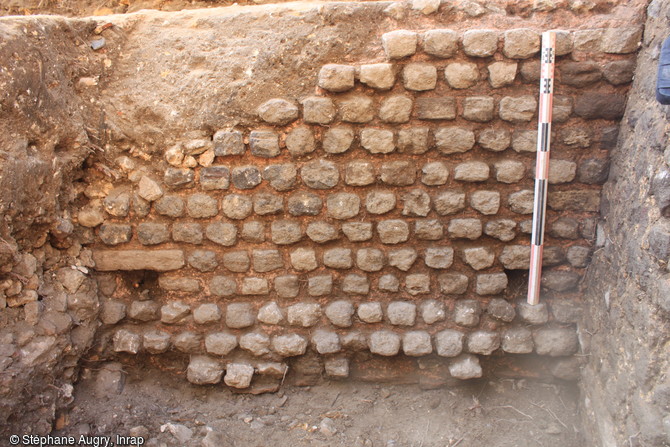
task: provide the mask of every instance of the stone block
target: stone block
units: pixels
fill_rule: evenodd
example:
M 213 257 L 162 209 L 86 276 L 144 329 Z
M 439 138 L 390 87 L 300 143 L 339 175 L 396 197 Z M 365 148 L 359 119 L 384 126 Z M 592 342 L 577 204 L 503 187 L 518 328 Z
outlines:
M 580 237 L 579 230 L 579 223 L 576 219 L 569 217 L 560 217 L 552 223 L 549 232 L 551 236 L 559 238 L 572 239 L 577 239 Z
M 463 333 L 455 330 L 448 329 L 437 333 L 435 336 L 435 344 L 436 352 L 439 356 L 446 357 L 456 357 L 463 351 L 464 337 L 465 337 Z
M 380 277 L 378 283 L 378 289 L 383 291 L 392 292 L 398 292 L 400 288 L 400 281 L 395 275 L 391 274 L 386 274 L 381 276 Z M 392 257 L 392 253 L 388 256 Z
M 424 256 L 424 261 L 427 266 L 431 268 L 438 269 L 444 269 L 448 268 L 452 265 L 454 256 L 454 252 L 453 248 L 449 247 L 431 247 L 425 249 Z
M 508 242 L 512 240 L 516 237 L 516 222 L 510 219 L 500 219 L 487 222 L 484 228 L 484 233 L 489 236 L 493 237 L 500 240 L 504 242 Z
M 165 170 L 163 182 L 170 187 L 174 189 L 179 189 L 192 187 L 194 180 L 195 176 L 193 170 L 188 168 L 180 168 L 170 167 Z
M 571 271 L 551 270 L 549 271 L 543 272 L 542 280 L 541 282 L 542 286 L 551 290 L 559 292 L 564 292 L 573 289 L 577 287 L 581 279 L 580 275 Z
M 160 199 L 153 204 L 154 208 L 158 214 L 165 215 L 171 217 L 179 217 L 183 216 L 184 210 L 184 203 L 180 196 L 173 195 L 165 195 Z
M 392 250 L 388 252 L 388 264 L 399 269 L 403 271 L 408 271 L 412 266 L 416 260 L 418 256 L 417 251 L 413 248 L 400 248 L 402 249 Z
M 220 310 L 217 304 L 213 303 L 205 303 L 201 304 L 193 310 L 193 318 L 195 323 L 200 324 L 207 324 L 214 323 L 220 321 L 222 315 Z
M 250 166 L 237 166 L 232 169 L 231 176 L 231 181 L 236 188 L 244 190 L 252 189 L 259 185 L 262 180 L 260 171 L 254 166 Z
M 479 70 L 476 64 L 468 62 L 454 62 L 449 64 L 445 68 L 445 78 L 449 86 L 455 89 L 466 89 L 475 85 L 480 78 Z
M 401 337 L 396 333 L 386 330 L 379 330 L 372 333 L 369 338 L 369 348 L 372 353 L 384 356 L 393 356 L 398 354 L 401 344 Z
M 436 87 L 437 79 L 437 70 L 435 66 L 427 63 L 412 63 L 405 65 L 403 71 L 403 80 L 405 89 L 415 91 L 425 91 L 434 89 Z
M 359 79 L 361 83 L 378 90 L 387 90 L 392 88 L 395 82 L 395 73 L 393 64 L 385 63 L 379 63 L 377 64 L 365 64 L 360 66 L 360 70 Z
M 347 222 L 342 225 L 342 230 L 346 237 L 352 242 L 360 242 L 370 240 L 372 237 L 372 223 L 368 222 Z
M 565 160 L 551 159 L 548 174 L 548 180 L 550 184 L 557 184 L 568 183 L 575 179 L 577 167 L 576 163 L 571 161 Z
M 530 261 L 530 246 L 520 245 L 506 245 L 503 249 L 499 257 L 499 260 L 506 270 L 524 270 L 529 269 Z
M 233 272 L 243 273 L 248 271 L 250 266 L 250 259 L 247 251 L 226 251 L 222 256 L 222 263 L 225 268 Z
M 326 200 L 326 205 L 329 216 L 335 219 L 342 220 L 351 218 L 357 215 L 360 209 L 360 199 L 357 195 L 349 193 L 336 193 L 328 196 Z
M 205 338 L 205 348 L 208 353 L 216 355 L 224 356 L 228 354 L 237 347 L 237 337 L 232 334 L 223 332 L 209 333 Z
M 503 292 L 507 286 L 508 282 L 507 275 L 504 273 L 493 273 L 489 274 L 477 274 L 475 290 L 478 295 L 495 295 Z
M 154 330 L 154 331 L 145 332 L 143 335 L 142 345 L 146 351 L 152 354 L 157 354 L 162 353 L 168 350 L 170 346 L 170 334 L 162 331 L 158 331 Z
M 514 97 L 504 97 L 500 100 L 499 107 L 499 115 L 502 120 L 514 123 L 519 123 L 528 122 L 532 120 L 537 109 L 537 101 L 533 96 L 527 95 L 526 96 Z
M 356 263 L 359 269 L 368 272 L 374 272 L 378 271 L 382 269 L 385 263 L 384 254 L 381 250 L 373 248 L 362 248 L 357 251 L 356 256 Z
M 454 179 L 467 182 L 480 182 L 488 179 L 490 170 L 487 163 L 476 161 L 471 161 L 458 164 L 455 168 L 454 173 Z
M 299 356 L 305 353 L 308 345 L 307 339 L 297 334 L 290 334 L 288 335 L 284 335 L 274 336 L 272 339 L 272 348 L 274 352 L 283 357 Z
M 625 110 L 626 98 L 624 95 L 613 93 L 586 92 L 581 95 L 577 96 L 575 103 L 574 110 L 575 114 L 580 117 L 586 119 L 595 119 L 618 120 L 623 116 Z
M 128 242 L 132 239 L 132 230 L 131 225 L 110 223 L 104 223 L 100 228 L 98 234 L 102 242 L 107 245 L 117 245 Z
M 196 223 L 178 222 L 173 225 L 172 230 L 172 237 L 175 242 L 184 242 L 197 245 L 201 244 L 203 239 L 203 232 L 200 224 Z
M 642 39 L 642 27 L 638 26 L 633 27 L 606 28 L 602 36 L 601 47 L 602 51 L 606 53 L 621 54 L 633 53 L 640 47 Z
M 449 177 L 449 169 L 444 163 L 440 162 L 431 162 L 426 164 L 422 167 L 421 174 L 421 180 L 423 184 L 430 186 L 437 186 L 446 184 Z
M 405 123 L 409 121 L 412 110 L 413 102 L 410 97 L 403 95 L 393 95 L 382 100 L 379 112 L 379 117 L 383 122 L 396 124 L 401 123 Z
M 386 184 L 396 186 L 408 186 L 413 184 L 416 179 L 416 167 L 413 161 L 406 160 L 404 161 L 396 161 L 386 162 L 381 165 L 380 173 L 381 180 Z
M 590 184 L 602 184 L 608 179 L 610 166 L 609 160 L 605 159 L 586 159 L 581 162 L 577 170 L 578 180 L 583 183 Z
M 414 234 L 416 238 L 424 240 L 438 240 L 442 238 L 444 234 L 444 229 L 442 225 L 439 220 L 429 219 L 420 219 L 415 221 Z
M 200 291 L 200 284 L 198 280 L 194 278 L 190 278 L 174 276 L 170 276 L 160 275 L 158 281 L 159 287 L 165 290 L 172 291 L 194 293 Z
M 442 321 L 446 319 L 446 315 L 445 308 L 443 302 L 436 300 L 427 300 L 421 303 L 420 308 L 421 317 L 426 324 L 433 324 L 439 321 Z
M 349 360 L 343 357 L 341 358 L 328 358 L 324 360 L 324 369 L 327 377 L 339 379 L 340 378 L 345 378 L 349 376 Z
M 494 166 L 496 180 L 500 182 L 509 184 L 518 182 L 523 178 L 526 172 L 526 167 L 522 162 L 514 160 L 502 160 L 495 163 Z
M 424 120 L 451 120 L 455 119 L 457 115 L 456 100 L 454 97 L 420 97 L 416 99 L 416 118 Z
M 470 121 L 479 122 L 486 122 L 491 121 L 494 117 L 494 101 L 493 97 L 485 96 L 471 96 L 464 99 L 463 104 L 463 118 Z
M 380 239 L 383 244 L 395 244 L 407 241 L 409 238 L 409 225 L 405 221 L 397 219 L 392 219 L 390 220 L 386 220 L 380 221 L 377 225 L 377 229 Z
M 400 153 L 409 154 L 422 154 L 428 151 L 431 145 L 432 139 L 430 129 L 426 127 L 414 127 L 410 128 L 406 128 L 398 130 L 397 148 Z
M 240 155 L 244 153 L 245 147 L 242 133 L 238 131 L 234 131 L 220 130 L 215 133 L 213 137 L 214 148 L 215 156 Z M 201 182 L 202 180 L 202 169 L 201 171 Z
M 462 274 L 456 273 L 447 273 L 441 274 L 438 278 L 438 282 L 441 292 L 448 295 L 454 294 L 456 295 L 460 295 L 465 293 L 469 282 L 468 277 Z
M 528 354 L 532 352 L 534 347 L 533 339 L 531 330 L 525 327 L 512 327 L 505 330 L 502 335 L 502 347 L 503 351 L 513 354 Z
M 420 356 L 432 354 L 432 344 L 430 335 L 425 331 L 409 331 L 403 334 L 402 343 L 403 352 L 409 356 Z
M 224 215 L 230 219 L 239 220 L 243 219 L 251 215 L 253 208 L 253 202 L 251 197 L 239 194 L 227 194 L 221 201 L 221 208 Z
M 182 250 L 153 250 L 149 251 L 141 250 L 95 250 L 93 253 L 93 259 L 96 265 L 97 271 L 115 271 L 120 270 L 124 271 L 139 270 L 168 271 L 179 269 L 185 265 L 184 254 Z
M 271 124 L 280 125 L 285 125 L 297 119 L 299 115 L 298 107 L 292 102 L 281 98 L 275 98 L 267 101 L 259 106 L 257 110 L 258 115 L 262 120 Z
M 380 302 L 365 302 L 363 303 L 359 304 L 357 314 L 360 320 L 366 323 L 378 323 L 382 321 L 383 317 L 382 308 Z
M 425 191 L 418 189 L 410 190 L 403 195 L 403 205 L 402 216 L 419 216 L 423 217 L 427 216 L 430 211 L 430 196 Z
M 366 96 L 351 96 L 345 99 L 344 99 L 339 102 L 339 111 L 341 120 L 345 122 L 356 123 L 366 123 L 372 121 L 375 115 L 373 100 Z
M 422 294 L 426 294 L 430 293 L 430 276 L 426 274 L 415 273 L 406 276 L 405 281 L 405 289 L 410 295 L 414 296 Z
M 507 322 L 511 322 L 515 317 L 516 313 L 514 307 L 510 303 L 503 299 L 499 298 L 493 298 L 489 303 L 487 307 L 487 313 L 494 318 L 500 321 Z
M 470 195 L 470 206 L 474 209 L 485 215 L 493 215 L 498 212 L 500 205 L 500 193 L 496 191 L 476 191 Z
M 132 354 L 136 354 L 142 349 L 142 336 L 128 329 L 120 329 L 115 331 L 112 339 L 114 352 L 123 352 Z
M 137 225 L 137 237 L 139 242 L 144 245 L 157 245 L 168 241 L 170 237 L 170 234 L 168 230 L 167 225 L 159 223 L 148 222 L 144 222 Z
M 317 352 L 322 355 L 335 353 L 341 351 L 341 346 L 339 337 L 337 333 L 323 330 L 316 330 L 312 335 L 311 342 Z
M 339 300 L 333 302 L 326 306 L 325 310 L 325 314 L 332 324 L 338 327 L 350 327 L 352 324 L 352 318 L 355 312 L 354 306 L 350 301 L 344 300 Z
M 435 143 L 437 150 L 441 153 L 446 155 L 466 152 L 472 149 L 475 143 L 475 136 L 474 132 L 468 129 L 457 127 L 443 127 L 437 129 L 435 132 Z
M 386 33 L 382 35 L 382 46 L 388 59 L 400 59 L 412 55 L 416 52 L 418 40 L 418 36 L 415 32 L 404 30 L 397 30 Z
M 474 354 L 490 355 L 500 347 L 501 341 L 498 333 L 491 331 L 479 330 L 469 334 L 467 340 L 467 351 Z
M 393 192 L 385 190 L 381 190 L 377 191 L 372 191 L 367 194 L 365 205 L 368 212 L 372 214 L 384 214 L 394 209 L 396 204 L 396 198 Z
M 482 236 L 482 224 L 479 219 L 467 218 L 465 219 L 452 219 L 449 223 L 447 231 L 451 238 L 460 238 L 474 240 Z
M 361 146 L 372 154 L 387 154 L 393 152 L 395 149 L 394 136 L 393 132 L 389 130 L 370 128 L 364 128 L 360 134 Z
M 408 326 L 412 326 L 415 324 L 416 316 L 416 304 L 404 301 L 392 301 L 387 307 L 386 314 L 389 321 L 392 325 Z
M 235 294 L 237 290 L 237 284 L 234 278 L 225 276 L 214 276 L 211 281 L 209 287 L 211 294 L 218 296 L 231 296 Z
M 326 125 L 330 123 L 335 119 L 336 111 L 335 105 L 330 98 L 318 97 L 308 97 L 301 101 L 303 108 L 303 118 L 306 123 Z
M 344 153 L 350 149 L 354 139 L 354 132 L 352 128 L 347 126 L 335 126 L 329 128 L 324 134 L 322 144 L 323 150 L 328 153 L 337 154 Z
M 276 220 L 271 223 L 271 238 L 272 242 L 278 245 L 289 245 L 298 242 L 303 236 L 302 230 L 299 222 L 292 220 Z
M 463 48 L 466 55 L 473 57 L 488 57 L 493 55 L 497 51 L 498 45 L 498 32 L 494 30 L 480 29 L 482 30 L 469 30 L 463 33 Z
M 267 295 L 269 292 L 269 287 L 267 279 L 263 278 L 251 277 L 244 277 L 242 281 L 240 292 L 243 295 Z
M 366 295 L 369 293 L 370 285 L 367 277 L 363 275 L 355 274 L 347 274 L 342 280 L 341 288 L 343 292 L 347 294 Z
M 364 160 L 353 160 L 346 165 L 345 172 L 345 184 L 352 186 L 366 186 L 372 184 L 376 181 L 375 167 L 371 162 Z
M 483 129 L 477 136 L 477 142 L 481 147 L 490 151 L 497 152 L 503 151 L 509 147 L 511 140 L 511 136 L 509 131 L 505 129 Z
M 499 61 L 491 64 L 487 67 L 489 75 L 489 81 L 492 88 L 501 88 L 513 84 L 517 74 L 518 66 L 517 62 L 505 62 Z
M 339 238 L 339 232 L 337 228 L 329 223 L 324 221 L 318 221 L 314 222 L 310 222 L 307 227 L 306 233 L 310 240 L 319 243 L 325 243 Z
M 318 303 L 298 303 L 287 307 L 287 319 L 289 324 L 293 326 L 308 327 L 316 325 L 320 319 L 321 315 L 321 309 Z
M 198 334 L 194 333 L 190 331 L 186 331 L 178 334 L 173 338 L 173 345 L 178 351 L 183 352 L 189 354 L 198 353 L 202 352 L 201 346 L 202 342 L 202 337 Z
M 517 192 L 510 194 L 508 200 L 508 205 L 511 211 L 518 214 L 532 214 L 533 210 L 534 196 L 534 192 L 531 190 L 522 190 Z
M 273 301 L 264 305 L 259 309 L 257 317 L 258 321 L 264 324 L 273 325 L 277 325 L 283 322 L 285 318 L 283 312 L 276 302 Z
M 316 142 L 312 130 L 306 126 L 298 126 L 292 130 L 286 135 L 285 144 L 287 149 L 292 156 L 297 157 L 312 153 L 316 148 Z
M 492 249 L 488 247 L 471 247 L 463 250 L 463 261 L 474 269 L 477 270 L 482 270 L 492 266 L 495 260 L 495 255 Z
M 600 203 L 600 190 L 578 190 L 574 191 L 563 191 L 549 192 L 547 204 L 552 210 L 565 211 L 594 212 L 599 211 Z
M 435 197 L 434 204 L 435 211 L 442 216 L 456 213 L 465 208 L 465 194 L 460 192 L 450 191 L 446 191 Z
M 567 253 L 567 259 L 570 264 L 574 267 L 579 268 L 586 268 L 590 260 L 591 251 L 589 247 L 577 246 L 573 246 L 568 248 Z
M 463 380 L 478 378 L 482 377 L 483 372 L 477 356 L 469 354 L 462 354 L 455 358 L 449 366 L 449 372 L 454 377 Z
M 300 216 L 307 215 L 314 216 L 319 214 L 323 205 L 322 200 L 319 195 L 304 191 L 296 192 L 288 198 L 287 208 L 289 213 L 294 216 Z
M 622 85 L 631 82 L 634 76 L 636 64 L 634 60 L 619 60 L 615 61 L 612 61 L 606 64 L 603 69 L 603 75 L 608 82 L 613 85 Z
M 297 248 L 290 253 L 290 261 L 292 266 L 295 270 L 302 271 L 311 271 L 317 268 L 318 264 L 316 258 L 316 254 L 314 250 L 307 248 Z
M 239 389 L 244 389 L 250 386 L 254 371 L 253 366 L 242 363 L 228 363 L 226 367 L 226 372 L 224 379 L 225 384 L 231 387 Z
M 333 64 L 327 64 L 320 69 L 318 77 L 318 86 L 326 90 L 333 92 L 341 92 L 349 90 L 354 87 L 355 77 L 355 69 L 353 66 Z
M 270 158 L 278 156 L 280 152 L 279 141 L 279 135 L 275 132 L 267 130 L 254 130 L 250 132 L 249 141 L 251 153 L 252 155 L 264 158 Z
M 508 30 L 504 34 L 504 40 L 503 53 L 507 58 L 516 59 L 525 59 L 534 55 L 540 51 L 540 35 L 537 31 L 525 28 Z
M 295 165 L 291 163 L 285 163 L 287 164 L 270 165 L 264 168 L 263 173 L 263 178 L 268 181 L 271 187 L 278 191 L 287 191 L 292 189 L 295 185 L 297 177 L 297 170 Z
M 228 303 L 226 311 L 226 325 L 230 328 L 238 329 L 251 326 L 255 323 L 256 317 L 255 311 L 250 303 L 242 302 L 235 303 Z
M 197 355 L 190 358 L 189 364 L 187 370 L 187 380 L 191 383 L 198 385 L 213 384 L 219 383 L 223 374 L 224 369 L 222 364 L 220 361 L 204 355 Z
M 167 324 L 173 324 L 181 322 L 185 318 L 191 313 L 191 308 L 186 304 L 180 301 L 173 301 L 161 307 L 161 322 Z
M 458 50 L 459 34 L 454 31 L 446 29 L 434 29 L 423 32 L 422 47 L 424 52 L 432 56 L 443 58 L 449 58 L 455 55 Z

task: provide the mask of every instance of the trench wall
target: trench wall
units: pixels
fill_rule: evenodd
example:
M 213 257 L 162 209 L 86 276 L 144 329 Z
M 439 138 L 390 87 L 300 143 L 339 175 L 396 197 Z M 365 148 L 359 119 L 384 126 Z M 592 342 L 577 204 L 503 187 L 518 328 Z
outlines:
M 619 142 L 612 154 L 610 177 L 604 187 L 600 221 L 593 260 L 586 276 L 585 298 L 588 312 L 585 319 L 585 343 L 590 354 L 582 376 L 584 414 L 590 418 L 590 438 L 605 445 L 667 445 L 670 441 L 670 396 L 668 343 L 670 302 L 670 277 L 668 270 L 670 241 L 668 184 L 670 155 L 668 148 L 668 108 L 655 101 L 656 74 L 661 44 L 668 35 L 667 20 L 669 10 L 667 2 L 650 2 L 643 46 L 638 59 L 638 65 L 625 116 L 622 121 Z

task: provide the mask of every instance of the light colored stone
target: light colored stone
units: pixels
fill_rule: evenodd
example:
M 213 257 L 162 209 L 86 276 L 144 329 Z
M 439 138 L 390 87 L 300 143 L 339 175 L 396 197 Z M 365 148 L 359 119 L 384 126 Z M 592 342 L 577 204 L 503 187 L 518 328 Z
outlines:
M 326 90 L 333 92 L 341 92 L 349 90 L 354 87 L 355 77 L 355 68 L 352 66 L 333 64 L 327 64 L 320 69 L 318 79 L 318 86 Z
M 453 360 L 449 367 L 450 374 L 454 377 L 459 379 L 464 380 L 482 377 L 483 372 L 481 366 L 480 366 L 478 357 L 470 354 L 462 354 Z
M 470 195 L 470 206 L 474 209 L 485 215 L 493 215 L 498 212 L 500 205 L 500 193 L 496 191 L 476 191 Z
M 257 317 L 258 321 L 265 324 L 274 325 L 278 325 L 284 321 L 284 315 L 280 307 L 273 301 L 262 306 L 259 310 Z
M 500 182 L 509 184 L 518 182 L 524 177 L 526 170 L 525 166 L 522 162 L 514 160 L 502 160 L 495 163 L 494 165 L 496 180 Z
M 240 389 L 248 388 L 250 386 L 254 371 L 253 366 L 242 363 L 229 363 L 226 367 L 226 373 L 223 381 L 229 386 Z
M 508 282 L 507 275 L 504 273 L 494 273 L 490 274 L 481 274 L 477 275 L 475 290 L 478 295 L 494 295 L 503 292 L 507 286 Z
M 457 127 L 443 127 L 437 129 L 435 132 L 435 143 L 437 150 L 441 153 L 446 155 L 466 152 L 473 148 L 475 143 L 475 137 L 474 132 L 468 129 Z
M 537 31 L 525 28 L 508 30 L 504 34 L 504 40 L 503 53 L 507 58 L 518 59 L 525 59 L 530 57 L 540 51 L 540 36 Z
M 418 36 L 415 32 L 404 30 L 396 30 L 382 35 L 382 45 L 388 59 L 398 59 L 413 55 L 416 52 L 418 40 Z
M 445 69 L 445 78 L 450 87 L 457 89 L 466 89 L 472 87 L 479 79 L 479 71 L 476 64 L 467 62 L 455 62 L 447 65 Z
M 373 354 L 377 354 L 385 356 L 393 356 L 399 353 L 401 342 L 401 337 L 396 333 L 386 330 L 380 330 L 372 333 L 369 339 L 369 346 L 370 350 Z
M 424 32 L 422 41 L 423 51 L 430 55 L 442 58 L 448 58 L 454 56 L 458 50 L 459 35 L 457 32 L 447 29 L 434 29 Z
M 379 63 L 377 64 L 369 64 L 361 65 L 359 77 L 360 82 L 370 87 L 380 90 L 387 90 L 392 88 L 395 81 L 395 74 L 393 64 L 385 63 Z
M 437 79 L 437 70 L 435 66 L 427 63 L 411 63 L 406 65 L 403 70 L 403 79 L 404 85 L 407 90 L 418 91 L 425 91 L 434 89 L 436 87 Z
M 439 356 L 446 357 L 455 357 L 462 353 L 464 341 L 464 334 L 459 331 L 448 329 L 437 333 L 435 336 L 435 344 L 436 352 Z
M 380 129 L 367 128 L 362 130 L 360 136 L 361 142 L 361 146 L 372 154 L 387 154 L 392 152 L 395 150 L 394 135 L 392 131 L 388 130 Z
M 386 315 L 389 321 L 392 325 L 413 326 L 416 319 L 416 304 L 404 301 L 392 301 L 387 307 Z
M 297 334 L 290 334 L 286 335 L 273 336 L 272 340 L 272 349 L 279 355 L 283 357 L 288 357 L 301 355 L 305 353 L 308 345 L 307 339 Z
M 230 353 L 237 345 L 237 337 L 232 334 L 221 332 L 208 334 L 205 338 L 205 348 L 208 353 L 216 355 L 224 356 Z
M 476 331 L 469 334 L 467 340 L 467 348 L 470 353 L 485 355 L 490 355 L 500 347 L 501 340 L 498 333 L 491 331 L 479 330 L 481 331 Z
M 476 247 L 474 248 L 468 248 L 463 251 L 463 258 L 464 262 L 471 266 L 474 270 L 481 270 L 492 266 L 495 260 L 495 254 L 490 248 L 486 247 Z
M 499 152 L 503 151 L 509 147 L 511 142 L 511 135 L 509 131 L 505 129 L 485 129 L 478 134 L 477 143 L 483 148 L 495 152 Z
M 382 321 L 383 317 L 382 308 L 380 302 L 365 302 L 363 303 L 359 304 L 357 314 L 360 320 L 366 323 L 378 323 Z
M 310 327 L 316 325 L 321 316 L 321 309 L 318 303 L 298 303 L 288 307 L 287 312 L 287 319 L 289 324 L 293 326 Z
M 502 120 L 514 123 L 521 123 L 531 121 L 537 109 L 537 101 L 533 96 L 527 95 L 526 96 L 514 97 L 504 97 L 500 100 L 499 107 L 499 115 Z
M 478 161 L 463 162 L 456 166 L 454 173 L 454 178 L 457 180 L 469 182 L 478 182 L 488 180 L 490 170 L 488 164 Z
M 187 380 L 191 383 L 198 385 L 211 384 L 219 383 L 223 374 L 224 369 L 222 364 L 220 361 L 207 356 L 199 355 L 197 356 L 191 356 L 187 371 Z
M 425 331 L 409 331 L 403 334 L 402 343 L 403 352 L 407 355 L 412 356 L 420 356 L 427 355 L 432 353 L 432 344 L 430 335 Z
M 468 30 L 463 35 L 463 48 L 466 55 L 474 57 L 488 57 L 493 55 L 497 51 L 498 43 L 498 32 L 494 30 L 479 29 L 477 30 Z
M 489 78 L 490 85 L 494 88 L 499 88 L 504 87 L 513 83 L 516 77 L 518 65 L 516 62 L 511 63 L 498 61 L 493 63 L 488 66 Z
M 325 314 L 332 324 L 338 327 L 350 327 L 352 324 L 352 318 L 355 312 L 354 306 L 350 301 L 344 300 L 339 300 L 333 302 L 326 306 Z

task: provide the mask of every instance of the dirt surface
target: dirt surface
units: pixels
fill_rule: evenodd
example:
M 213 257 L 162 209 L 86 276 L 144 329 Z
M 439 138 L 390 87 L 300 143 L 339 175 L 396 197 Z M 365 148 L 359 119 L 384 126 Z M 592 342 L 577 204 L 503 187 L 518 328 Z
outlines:
M 81 434 L 111 436 L 145 435 L 145 445 L 164 446 L 349 446 L 448 446 L 544 446 L 578 447 L 583 445 L 580 438 L 576 386 L 520 380 L 471 381 L 459 387 L 423 390 L 418 387 L 350 382 L 327 382 L 311 387 L 283 386 L 278 393 L 258 395 L 236 394 L 224 386 L 193 386 L 177 375 L 142 365 L 125 366 L 125 384 L 118 394 L 118 378 L 106 363 L 84 371 L 83 379 L 76 387 L 71 411 L 59 419 L 59 424 L 68 424 L 55 433 L 77 436 Z M 210 444 L 202 441 L 205 436 L 214 443 Z

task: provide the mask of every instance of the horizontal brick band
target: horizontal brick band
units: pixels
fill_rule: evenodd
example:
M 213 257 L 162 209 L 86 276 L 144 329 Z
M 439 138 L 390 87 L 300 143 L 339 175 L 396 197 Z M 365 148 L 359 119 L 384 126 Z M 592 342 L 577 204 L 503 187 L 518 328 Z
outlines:
M 153 250 L 149 251 L 139 250 L 96 250 L 92 252 L 97 271 L 118 271 L 143 270 L 166 271 L 179 269 L 185 265 L 185 260 L 183 251 L 179 250 Z

